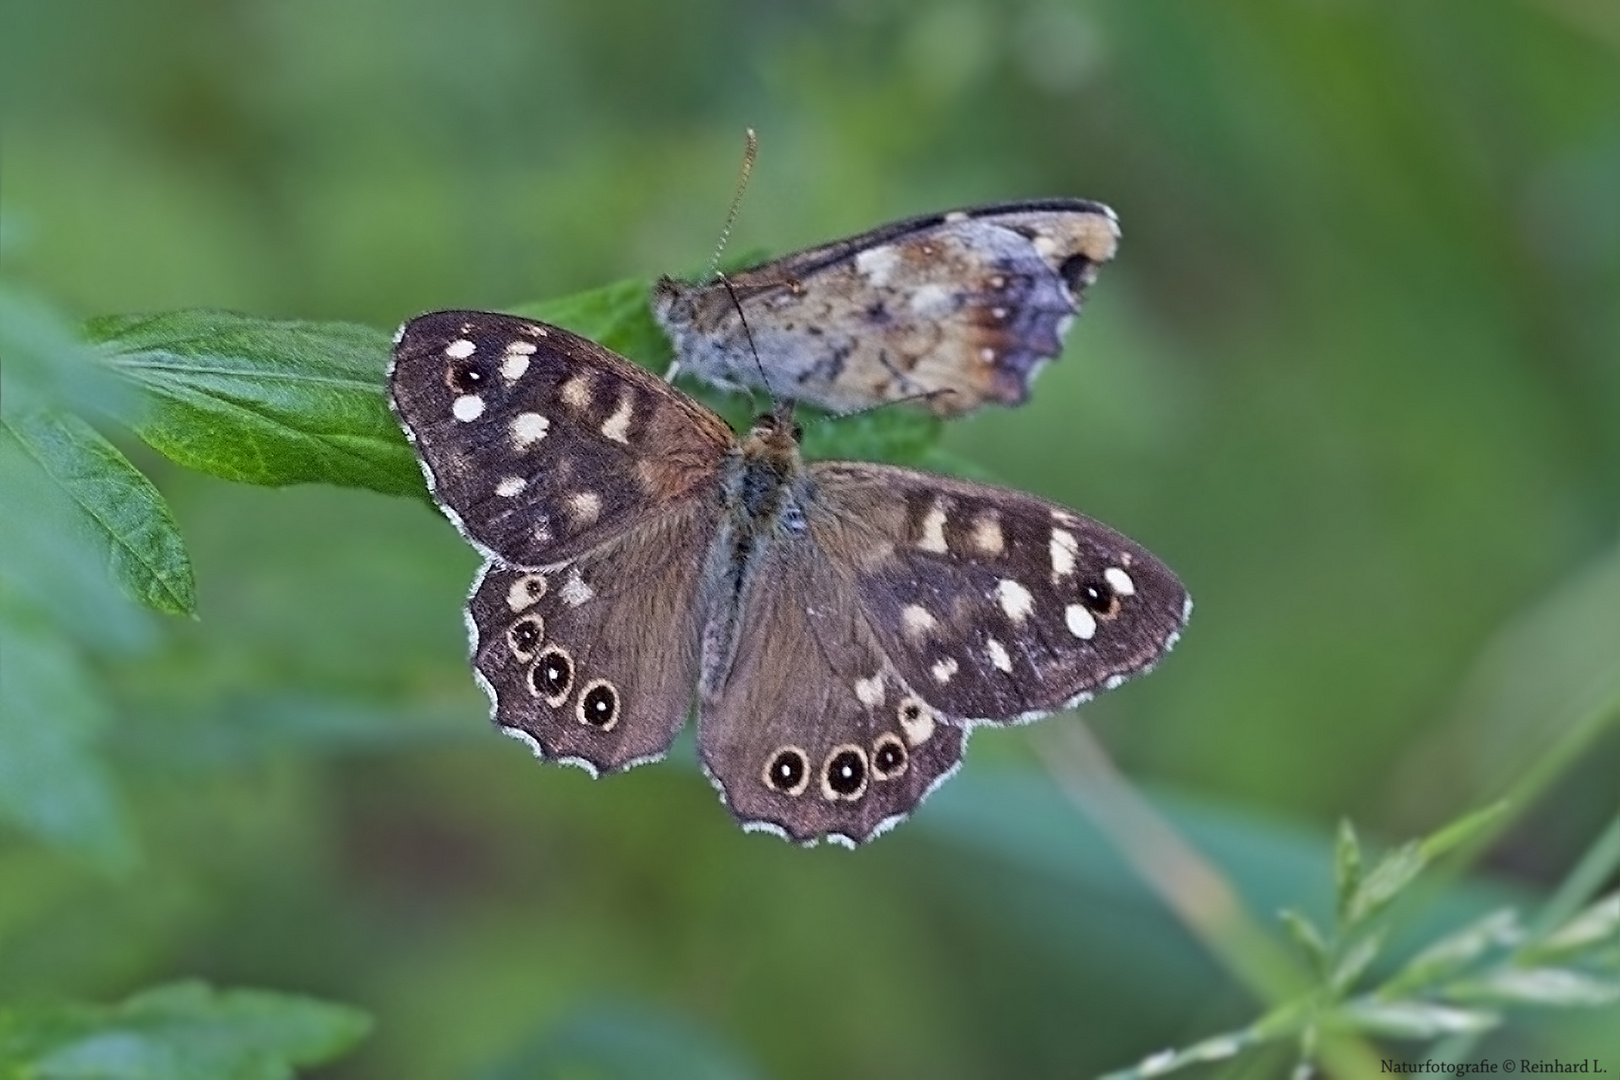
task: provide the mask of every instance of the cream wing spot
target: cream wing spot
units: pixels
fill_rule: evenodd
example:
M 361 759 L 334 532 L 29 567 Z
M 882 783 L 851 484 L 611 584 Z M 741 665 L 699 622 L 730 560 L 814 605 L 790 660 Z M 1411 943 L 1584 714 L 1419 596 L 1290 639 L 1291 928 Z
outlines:
M 516 450 L 523 451 L 546 437 L 551 423 L 544 415 L 533 412 L 523 412 L 514 417 L 509 426 L 512 444 Z
M 1051 534 L 1049 549 L 1052 573 L 1052 580 L 1054 584 L 1073 573 L 1075 568 L 1079 547 L 1077 538 L 1072 533 L 1054 527 Z
M 856 272 L 867 278 L 873 287 L 881 288 L 886 286 L 900 261 L 900 257 L 893 245 L 886 244 L 859 252 L 854 261 Z
M 599 516 L 601 508 L 601 497 L 594 492 L 571 493 L 566 499 L 565 508 L 575 528 L 583 528 L 595 523 Z
M 483 414 L 485 406 L 484 400 L 481 396 L 473 394 L 464 394 L 456 398 L 452 405 L 452 414 L 456 420 L 464 423 L 473 421 Z
M 620 398 L 614 413 L 607 418 L 600 427 L 601 434 L 608 439 L 628 444 L 627 432 L 633 415 L 633 407 L 629 394 Z
M 513 497 L 522 492 L 527 485 L 527 481 L 523 477 L 515 476 L 509 476 L 500 480 L 494 489 L 496 495 L 505 498 Z
M 1033 596 L 1027 588 L 1017 581 L 1010 579 L 999 579 L 996 588 L 996 598 L 999 605 L 1011 621 L 1020 625 L 1033 611 Z
M 461 337 L 449 343 L 444 350 L 445 355 L 452 359 L 461 360 L 471 356 L 476 350 L 475 342 Z
M 1005 646 L 997 639 L 992 637 L 987 640 L 985 648 L 987 656 L 994 668 L 1005 673 L 1012 673 L 1012 663 L 1011 658 Z
M 907 698 L 900 704 L 897 714 L 907 742 L 913 746 L 919 745 L 931 738 L 935 730 L 935 720 L 932 714 L 914 698 Z
M 528 574 L 516 580 L 509 587 L 507 595 L 507 605 L 513 613 L 521 612 L 534 605 L 545 594 L 546 580 L 542 575 Z
M 525 375 L 530 363 L 529 357 L 537 350 L 531 342 L 516 341 L 508 345 L 504 353 L 500 367 L 500 374 L 507 382 L 513 382 Z
M 577 568 L 570 568 L 568 574 L 559 590 L 559 597 L 571 607 L 579 607 L 594 598 L 595 594 L 593 589 L 584 581 Z
M 1095 617 L 1082 604 L 1070 604 L 1065 609 L 1065 623 L 1071 634 L 1083 640 L 1089 640 L 1094 636 L 1097 626 Z
M 973 524 L 972 539 L 976 548 L 985 554 L 994 555 L 1002 554 L 1005 549 L 1005 541 L 998 515 L 992 510 L 977 517 Z
M 593 397 L 587 377 L 583 375 L 575 375 L 566 381 L 562 386 L 559 393 L 562 400 L 574 410 L 583 410 L 590 405 Z
M 1127 597 L 1134 595 L 1135 591 L 1134 582 L 1125 570 L 1119 567 L 1109 567 L 1104 573 L 1104 579 L 1118 596 Z
M 942 685 L 948 683 L 960 668 L 955 658 L 945 657 L 934 663 L 930 669 L 933 678 Z
M 943 505 L 937 500 L 931 504 L 921 524 L 921 535 L 915 546 L 921 550 L 944 554 L 949 552 L 944 530 L 947 520 L 947 513 Z
M 921 639 L 938 626 L 937 620 L 927 609 L 917 604 L 910 604 L 903 608 L 901 614 L 903 632 L 914 640 Z
M 947 313 L 952 303 L 952 292 L 947 286 L 934 283 L 928 283 L 916 288 L 909 299 L 908 306 L 914 312 L 921 315 L 934 315 Z
M 870 709 L 882 704 L 885 696 L 883 677 L 881 671 L 868 678 L 857 680 L 854 684 L 854 689 L 857 699 Z

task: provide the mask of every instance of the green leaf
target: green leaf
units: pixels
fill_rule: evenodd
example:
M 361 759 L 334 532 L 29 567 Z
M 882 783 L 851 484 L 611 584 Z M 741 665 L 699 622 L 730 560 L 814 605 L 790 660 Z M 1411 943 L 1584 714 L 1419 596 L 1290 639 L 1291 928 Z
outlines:
M 1306 915 L 1293 909 L 1282 909 L 1278 916 L 1291 937 L 1307 956 L 1315 970 L 1321 971 L 1326 963 L 1329 951 L 1327 944 L 1320 930 Z
M 1615 936 L 1620 930 L 1620 891 L 1599 899 L 1538 942 L 1529 951 L 1538 956 L 1555 956 L 1583 949 Z
M 90 425 L 70 414 L 34 412 L 13 416 L 3 422 L 9 432 L 80 512 L 82 525 L 104 555 L 110 575 L 131 599 L 168 614 L 190 614 L 195 608 L 195 581 L 182 537 L 163 497 L 144 475 Z
M 1420 841 L 1422 855 L 1426 863 L 1431 862 L 1454 850 L 1483 833 L 1488 827 L 1506 813 L 1508 806 L 1507 801 L 1499 801 L 1480 810 L 1472 812 L 1447 825 Z
M 126 418 L 140 437 L 175 462 L 231 480 L 270 486 L 318 482 L 373 489 L 388 494 L 421 494 L 423 483 L 415 458 L 386 403 L 384 384 L 390 349 L 387 338 L 376 329 L 350 324 L 271 320 L 218 311 L 186 310 L 150 316 L 115 316 L 92 320 L 87 329 L 109 364 L 143 390 L 147 407 Z
M 1361 883 L 1361 854 L 1359 842 L 1353 826 L 1348 819 L 1342 819 L 1339 825 L 1336 840 L 1334 856 L 1335 881 L 1339 915 L 1341 922 L 1346 919 L 1353 898 Z
M 115 414 L 129 407 L 135 393 L 102 366 L 68 320 L 46 302 L 8 286 L 0 286 L 0 367 L 0 411 L 6 416 L 48 408 L 70 409 L 83 414 Z
M 1348 1003 L 1335 1011 L 1334 1018 L 1353 1029 L 1392 1038 L 1411 1039 L 1430 1039 L 1452 1034 L 1485 1031 L 1499 1023 L 1500 1018 L 1492 1012 L 1454 1008 L 1422 1001 L 1381 1001 L 1359 999 Z
M 1346 925 L 1355 925 L 1379 911 L 1410 884 L 1428 863 L 1420 842 L 1411 841 L 1385 854 L 1366 875 L 1351 896 L 1346 912 Z
M 555 324 L 598 343 L 661 375 L 673 359 L 672 347 L 652 315 L 649 300 L 652 287 L 644 280 L 632 278 L 575 294 L 517 307 L 514 313 Z
M 1453 850 L 1477 835 L 1506 810 L 1506 804 L 1499 802 L 1482 810 L 1474 812 L 1442 828 L 1424 839 L 1409 842 L 1384 855 L 1364 877 L 1351 895 L 1345 911 L 1346 925 L 1354 925 L 1379 911 L 1408 886 L 1435 859 Z
M 0 818 L 42 840 L 113 870 L 131 863 L 134 849 L 108 775 L 94 753 L 95 739 L 108 718 L 108 707 L 76 649 L 37 614 L 27 611 L 10 595 L 0 596 L 0 652 L 5 658 L 0 674 Z
M 1475 1001 L 1552 1006 L 1597 1006 L 1620 1000 L 1620 984 L 1568 969 L 1544 967 L 1526 969 L 1510 968 L 1446 987 L 1446 995 L 1453 1000 Z
M 1384 936 L 1380 931 L 1362 937 L 1346 950 L 1334 966 L 1329 978 L 1329 985 L 1335 994 L 1341 994 L 1353 986 L 1377 956 L 1383 944 Z
M 1475 960 L 1493 946 L 1510 946 L 1519 939 L 1520 933 L 1517 912 L 1511 909 L 1502 909 L 1488 915 L 1430 945 L 1406 963 L 1400 972 L 1378 989 L 1381 996 L 1398 997 L 1416 988 L 1426 986 Z
M 371 1027 L 368 1016 L 352 1008 L 289 995 L 253 990 L 216 991 L 201 983 L 187 982 L 150 989 L 114 1006 L 77 1005 L 34 1007 L 0 1012 L 0 1076 L 47 1080 L 281 1080 L 295 1075 L 294 1069 L 331 1061 L 355 1045 Z

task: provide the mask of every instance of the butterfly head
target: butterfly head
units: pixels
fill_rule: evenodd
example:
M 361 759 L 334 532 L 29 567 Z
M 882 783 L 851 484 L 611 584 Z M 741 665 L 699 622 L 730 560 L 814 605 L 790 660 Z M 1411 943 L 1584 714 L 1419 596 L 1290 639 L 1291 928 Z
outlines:
M 771 412 L 762 414 L 755 418 L 743 443 L 745 457 L 778 459 L 785 463 L 798 463 L 799 447 L 803 437 L 803 429 L 794 416 L 794 402 L 788 398 L 775 403 Z

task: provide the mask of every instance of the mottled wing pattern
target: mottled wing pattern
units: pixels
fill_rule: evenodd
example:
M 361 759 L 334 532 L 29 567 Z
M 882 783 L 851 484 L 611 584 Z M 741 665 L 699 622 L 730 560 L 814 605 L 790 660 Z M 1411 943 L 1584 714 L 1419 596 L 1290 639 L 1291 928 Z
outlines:
M 722 420 L 659 379 L 600 346 L 554 326 L 502 314 L 444 310 L 414 318 L 400 330 L 389 374 L 390 400 L 419 454 L 434 496 L 465 536 L 487 555 L 516 566 L 545 566 L 560 563 L 669 511 L 672 504 L 707 493 L 715 483 L 717 466 L 736 440 Z
M 698 672 L 701 631 L 699 558 L 716 528 L 718 504 L 690 501 L 548 571 L 526 570 L 487 564 L 467 604 L 474 666 L 491 697 L 494 720 L 509 734 L 523 739 L 539 757 L 581 765 L 595 773 L 626 768 L 662 756 L 688 716 Z
M 986 402 L 1022 403 L 1041 364 L 1060 353 L 1064 336 L 1099 265 L 1115 256 L 1119 233 L 1115 215 L 1104 205 L 1074 198 L 996 204 L 901 221 L 860 236 L 785 256 L 729 277 L 771 385 L 763 388 L 842 413 L 913 395 L 949 390 L 929 399 L 929 407 L 943 416 L 966 413 Z M 655 290 L 653 305 L 683 367 L 708 380 L 727 385 L 759 386 L 760 374 L 732 296 L 721 284 L 695 285 L 663 280 Z
M 850 581 L 805 537 L 774 546 L 743 598 L 737 652 L 721 685 L 702 687 L 697 741 L 703 766 L 744 828 L 768 830 L 803 844 L 825 837 L 851 846 L 869 839 L 903 818 L 959 765 L 966 732 L 949 724 L 905 685 L 850 591 Z
M 853 573 L 855 594 L 889 661 L 919 698 L 953 722 L 1019 722 L 1071 706 L 1150 668 L 1175 642 L 1191 609 L 1188 594 L 1171 570 L 1136 543 L 1102 524 L 1026 494 L 880 465 L 831 463 L 811 466 L 823 512 L 811 518 L 811 533 L 832 561 Z

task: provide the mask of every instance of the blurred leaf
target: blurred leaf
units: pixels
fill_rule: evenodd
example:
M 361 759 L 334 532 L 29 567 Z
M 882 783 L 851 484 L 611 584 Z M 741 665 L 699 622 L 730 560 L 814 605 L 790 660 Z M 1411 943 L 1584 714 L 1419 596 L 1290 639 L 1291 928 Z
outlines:
M 242 767 L 281 754 L 374 753 L 485 738 L 489 729 L 471 723 L 461 710 L 448 706 L 436 709 L 418 700 L 394 702 L 271 691 L 259 694 L 227 694 L 203 708 L 139 709 L 131 723 L 120 728 L 116 745 L 121 757 L 157 769 Z
M 114 414 L 128 407 L 134 392 L 104 368 L 67 320 L 47 303 L 7 285 L 0 285 L 0 369 L 0 412 L 7 416 L 49 408 L 67 409 L 83 414 Z
M 1328 956 L 1329 951 L 1324 937 L 1313 921 L 1303 914 L 1292 909 L 1284 909 L 1279 912 L 1279 917 L 1291 937 L 1306 955 L 1315 971 L 1321 972 Z
M 655 1076 L 665 1080 L 746 1080 L 761 1074 L 715 1040 L 686 1021 L 670 1015 L 615 1007 L 580 1013 L 565 1020 L 508 1059 L 479 1074 L 479 1080 L 631 1080 Z
M 1620 1000 L 1620 982 L 1602 979 L 1574 970 L 1546 967 L 1525 969 L 1509 968 L 1490 973 L 1480 978 L 1457 982 L 1446 987 L 1447 996 L 1454 1000 L 1461 1000 L 1549 1006 L 1597 1006 Z
M 11 596 L 0 596 L 0 653 L 6 658 L 0 668 L 0 817 L 48 843 L 114 869 L 128 865 L 134 849 L 107 773 L 93 752 L 94 742 L 109 713 L 97 679 L 86 669 L 75 647 L 39 616 L 21 608 Z
M 195 608 L 195 587 L 191 567 L 180 532 L 161 494 L 117 449 L 89 425 L 73 415 L 33 412 L 13 416 L 4 421 L 10 432 L 81 512 L 81 522 L 103 551 L 113 580 L 132 598 L 160 612 L 189 615 Z
M 1402 1001 L 1386 1002 L 1361 999 L 1346 1004 L 1336 1011 L 1336 1018 L 1360 1030 L 1387 1037 L 1405 1039 L 1430 1039 L 1451 1034 L 1482 1031 L 1495 1026 L 1500 1020 L 1494 1013 L 1456 1008 L 1419 1001 Z
M 1353 825 L 1346 819 L 1342 819 L 1339 824 L 1334 851 L 1334 872 L 1340 922 L 1346 922 L 1353 899 L 1361 885 L 1361 851 Z
M 387 337 L 372 328 L 344 323 L 314 323 L 263 319 L 227 312 L 190 309 L 149 316 L 111 316 L 92 320 L 86 329 L 109 362 L 145 392 L 148 406 L 127 419 L 143 440 L 177 463 L 234 481 L 270 485 L 316 482 L 373 489 L 388 494 L 419 494 L 423 485 L 416 461 L 385 400 L 384 384 L 390 349 Z
M 0 1012 L 0 1075 L 35 1080 L 281 1080 L 294 1076 L 296 1068 L 329 1062 L 355 1045 L 369 1031 L 370 1019 L 354 1008 L 289 995 L 253 990 L 216 991 L 202 983 L 186 982 L 149 989 L 115 1006 L 38 1006 Z
M 1341 956 L 1329 975 L 1329 986 L 1334 993 L 1342 994 L 1354 985 L 1378 955 L 1383 943 L 1383 932 L 1375 932 L 1359 939 Z
M 1529 948 L 1526 953 L 1536 956 L 1554 956 L 1582 949 L 1615 936 L 1620 930 L 1620 892 L 1615 892 L 1601 898 Z
M 1432 862 L 1480 836 L 1489 826 L 1503 818 L 1510 806 L 1506 801 L 1500 801 L 1467 814 L 1434 832 L 1420 841 L 1421 853 L 1425 863 Z
M 1489 947 L 1511 945 L 1519 936 L 1517 912 L 1510 908 L 1494 912 L 1443 938 L 1421 951 L 1404 965 L 1400 972 L 1378 989 L 1381 995 L 1399 997 L 1410 989 L 1430 984 L 1480 957 Z
M 1353 926 L 1379 911 L 1397 896 L 1433 861 L 1478 835 L 1505 812 L 1506 804 L 1499 802 L 1491 806 L 1469 814 L 1422 839 L 1408 842 L 1382 856 L 1351 894 L 1344 916 L 1346 925 Z

